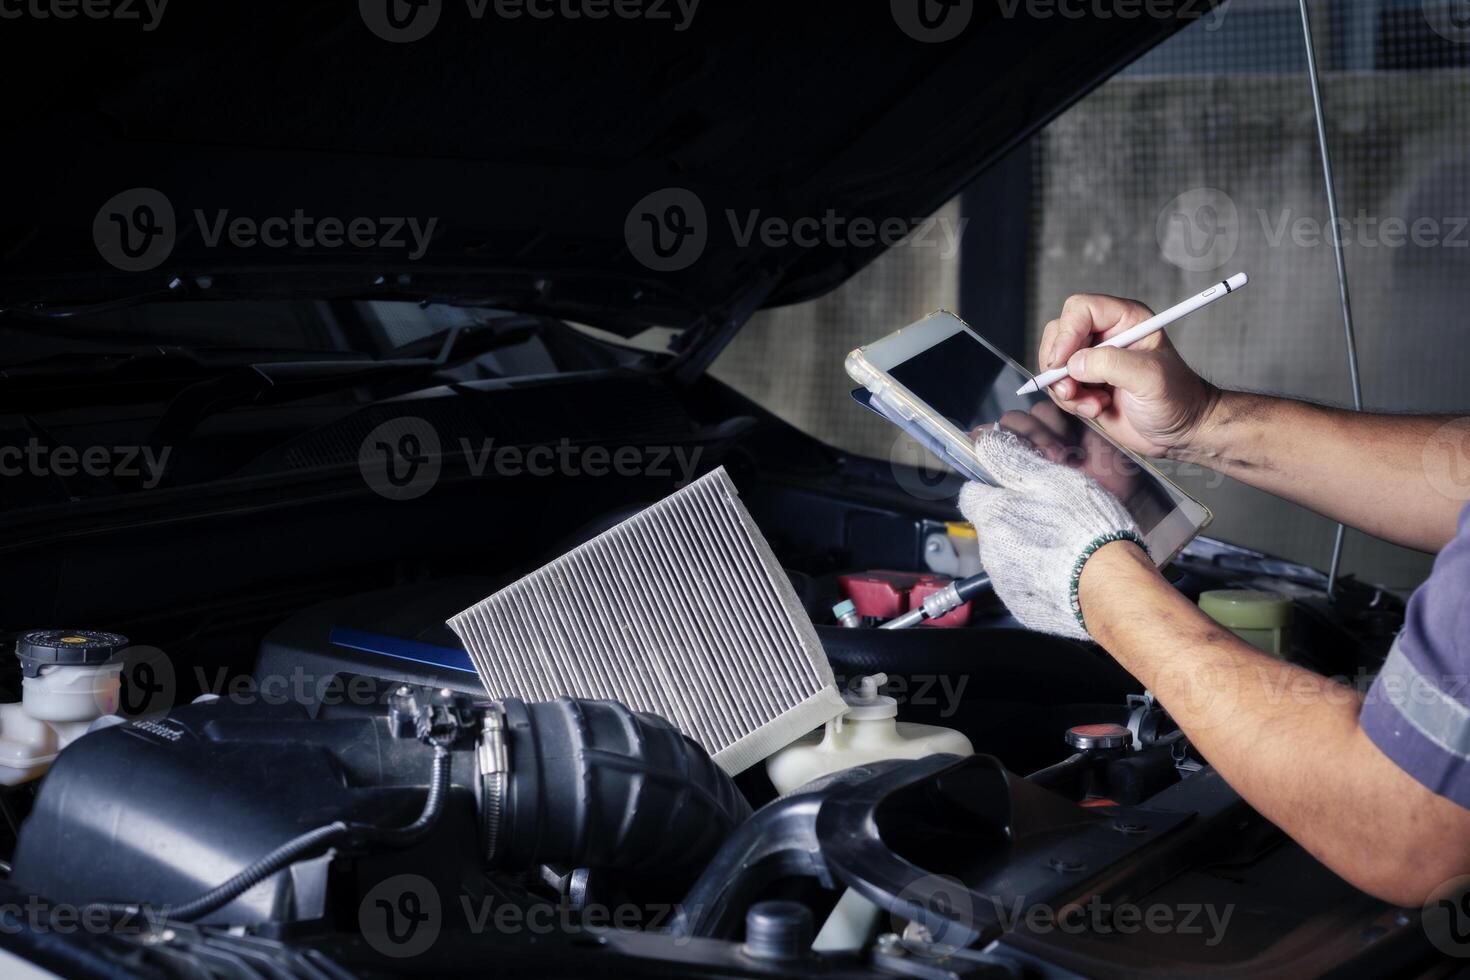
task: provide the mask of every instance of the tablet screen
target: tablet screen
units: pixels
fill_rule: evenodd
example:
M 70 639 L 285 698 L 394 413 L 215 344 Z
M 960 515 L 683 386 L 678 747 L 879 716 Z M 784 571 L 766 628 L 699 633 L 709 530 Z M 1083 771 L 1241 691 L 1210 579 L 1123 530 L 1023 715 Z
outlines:
M 1115 446 L 1098 431 L 1057 407 L 1045 392 L 1018 396 L 1015 391 L 1031 379 L 967 330 L 961 330 L 887 369 L 888 375 L 966 434 L 996 423 L 1021 437 L 1050 460 L 1085 471 L 1125 505 L 1146 537 L 1183 501 L 1194 502 Z

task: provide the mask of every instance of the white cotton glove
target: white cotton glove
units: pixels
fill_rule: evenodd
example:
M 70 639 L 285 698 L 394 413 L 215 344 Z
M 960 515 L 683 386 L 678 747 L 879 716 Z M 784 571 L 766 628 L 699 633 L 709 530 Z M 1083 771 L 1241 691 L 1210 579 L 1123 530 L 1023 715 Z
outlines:
M 975 442 L 982 465 L 1001 486 L 993 487 L 976 482 L 967 483 L 959 497 L 959 509 L 976 530 L 984 569 L 990 575 L 995 591 L 1013 615 L 1027 628 L 1077 639 L 1089 639 L 1077 600 L 1077 585 L 1084 562 L 1101 545 L 1121 538 L 1145 545 L 1133 519 L 1118 500 L 1080 470 L 1049 461 L 1009 431 L 988 429 Z

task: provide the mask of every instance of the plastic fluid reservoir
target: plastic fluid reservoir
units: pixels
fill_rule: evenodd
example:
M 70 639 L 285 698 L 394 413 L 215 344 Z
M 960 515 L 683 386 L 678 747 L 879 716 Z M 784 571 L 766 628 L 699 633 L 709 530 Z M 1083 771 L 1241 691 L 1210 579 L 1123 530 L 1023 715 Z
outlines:
M 117 710 L 123 665 L 119 657 L 128 642 L 123 636 L 95 631 L 63 630 L 35 630 L 18 637 L 15 650 L 22 672 L 22 701 L 0 704 L 0 785 L 13 786 L 42 775 L 62 749 L 89 730 L 93 723 Z
M 1289 636 L 1292 617 L 1292 605 L 1289 599 L 1271 592 L 1248 590 L 1214 590 L 1201 593 L 1199 603 L 1201 610 L 1251 645 L 1279 657 L 1285 657 L 1289 651 Z
M 888 679 L 882 673 L 858 678 L 844 697 L 848 707 L 842 715 L 827 723 L 824 730 L 807 735 L 769 757 L 766 762 L 768 775 L 780 794 L 787 795 L 812 779 L 855 766 L 887 759 L 914 759 L 940 753 L 964 755 L 974 754 L 973 746 L 965 735 L 949 728 L 896 721 L 897 703 L 894 698 L 876 693 Z

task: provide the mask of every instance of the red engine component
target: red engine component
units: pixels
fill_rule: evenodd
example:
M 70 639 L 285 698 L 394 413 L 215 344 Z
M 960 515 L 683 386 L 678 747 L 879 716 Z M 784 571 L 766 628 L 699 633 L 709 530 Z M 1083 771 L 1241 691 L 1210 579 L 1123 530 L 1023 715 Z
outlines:
M 916 583 L 910 591 L 909 596 L 910 608 L 919 607 L 927 596 L 948 586 L 953 580 L 947 577 L 931 575 Z M 927 619 L 920 625 L 946 628 L 961 627 L 969 624 L 972 608 L 972 601 L 966 601 L 947 613 L 935 619 Z
M 839 584 L 844 593 L 855 605 L 860 616 L 884 621 L 899 615 L 922 603 L 925 597 L 948 586 L 953 579 L 941 575 L 891 570 L 871 570 L 839 576 Z M 925 621 L 926 626 L 951 627 L 964 626 L 970 621 L 971 603 L 966 602 L 938 619 Z

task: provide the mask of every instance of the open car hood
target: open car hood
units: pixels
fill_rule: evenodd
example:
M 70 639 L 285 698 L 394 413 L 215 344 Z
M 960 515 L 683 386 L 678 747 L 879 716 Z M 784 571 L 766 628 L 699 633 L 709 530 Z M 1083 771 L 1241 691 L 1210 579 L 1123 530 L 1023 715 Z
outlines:
M 685 350 L 716 342 L 758 307 L 805 299 L 836 287 L 885 248 L 857 232 L 798 243 L 741 234 L 754 219 L 918 220 L 934 211 L 988 165 L 1114 71 L 1210 8 L 1199 0 L 1141 5 L 1136 16 L 1098 17 L 1087 4 L 1047 5 L 1031 17 L 1025 1 L 917 0 L 835 5 L 632 0 L 363 0 L 358 4 L 167 5 L 159 17 L 139 2 L 139 19 L 7 19 L 9 190 L 0 301 L 7 309 L 72 307 L 156 296 L 417 298 L 549 313 L 630 335 L 652 324 L 683 329 Z M 669 258 L 647 236 L 692 232 L 696 247 Z

